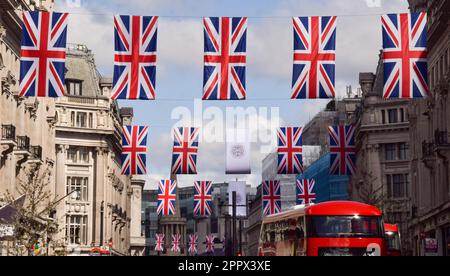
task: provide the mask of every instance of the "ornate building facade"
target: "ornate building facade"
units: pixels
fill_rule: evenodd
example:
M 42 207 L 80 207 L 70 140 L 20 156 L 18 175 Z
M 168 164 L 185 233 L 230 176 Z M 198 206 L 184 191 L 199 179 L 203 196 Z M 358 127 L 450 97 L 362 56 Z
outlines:
M 115 101 L 110 100 L 111 79 L 100 76 L 96 69 L 93 54 L 85 45 L 69 45 L 66 64 L 66 96 L 56 99 L 56 109 L 58 117 L 56 125 L 56 195 L 61 196 L 67 195 L 74 191 L 75 196 L 68 196 L 64 203 L 58 206 L 56 215 L 59 225 L 64 225 L 65 231 L 58 234 L 65 237 L 69 254 L 87 254 L 93 247 L 108 246 L 113 255 L 141 254 L 144 248 L 144 241 L 141 237 L 140 224 L 141 197 L 144 181 L 121 175 L 120 161 L 122 126 L 132 124 L 133 110 L 129 108 L 119 109 Z M 133 233 L 133 249 L 130 238 Z M 132 224 L 132 215 L 136 216 Z
M 411 147 L 412 198 L 412 219 L 410 230 L 414 245 L 414 255 L 450 255 L 450 180 L 449 175 L 450 143 L 449 139 L 450 119 L 450 113 L 449 109 L 450 99 L 448 95 L 450 87 L 450 0 L 410 0 L 410 10 L 415 11 L 428 11 L 428 79 L 431 96 L 427 99 L 413 102 L 410 109 L 411 125 L 410 134 L 412 149 Z
M 42 1 L 41 7 L 33 1 L 15 1 L 5 0 L 0 3 L 0 112 L 1 135 L 0 160 L 0 195 L 7 191 L 14 192 L 18 176 L 25 166 L 31 162 L 43 162 L 52 172 L 55 164 L 55 154 L 54 145 L 56 112 L 54 100 L 46 98 L 19 98 L 20 56 L 22 10 L 48 9 L 52 7 L 51 1 Z
M 408 107 L 410 102 L 408 99 L 393 99 L 387 100 L 383 99 L 383 64 L 380 58 L 376 73 L 360 73 L 359 80 L 362 91 L 362 100 L 354 118 L 354 123 L 357 129 L 356 134 L 357 170 L 355 175 L 351 177 L 349 187 L 352 200 L 359 201 L 378 206 L 383 211 L 386 222 L 398 224 L 401 232 L 403 254 L 410 254 L 411 246 L 408 231 L 410 216 L 410 187 L 411 175 L 409 170 L 410 160 L 409 147 L 410 147 Z

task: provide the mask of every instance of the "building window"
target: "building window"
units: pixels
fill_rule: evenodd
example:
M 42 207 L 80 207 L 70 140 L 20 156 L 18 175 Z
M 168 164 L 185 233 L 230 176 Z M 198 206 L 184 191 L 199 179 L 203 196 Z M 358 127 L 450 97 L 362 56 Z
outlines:
M 86 128 L 87 126 L 87 113 L 83 112 L 77 112 L 76 123 L 76 127 Z
M 396 159 L 395 154 L 396 156 L 396 145 L 394 144 L 385 144 L 385 160 L 390 161 L 391 161 Z
M 66 79 L 66 86 L 67 92 L 69 95 L 82 96 L 82 81 L 80 80 Z
M 381 110 L 382 124 L 386 124 L 386 117 L 385 112 L 386 114 L 385 110 Z
M 405 118 L 405 110 L 404 108 L 400 108 L 400 122 L 404 122 L 406 121 Z
M 86 177 L 67 177 L 66 191 L 66 195 L 67 195 L 73 191 L 77 191 L 75 200 L 78 201 L 88 201 L 88 178 Z M 68 197 L 72 199 L 73 199 L 72 195 Z
M 405 143 L 399 143 L 398 146 L 398 159 L 401 160 L 406 160 L 408 156 L 408 145 Z
M 388 112 L 388 119 L 390 124 L 395 123 L 399 122 L 398 121 L 398 110 L 396 109 L 389 109 Z
M 75 125 L 75 113 L 73 110 L 71 113 L 71 126 L 74 127 Z
M 87 218 L 86 216 L 74 215 L 70 215 L 66 216 L 66 235 L 67 243 L 71 245 L 75 244 L 76 245 L 86 245 L 87 243 Z
M 409 191 L 408 187 L 409 183 L 408 178 L 408 174 L 391 174 L 393 175 L 388 175 L 386 176 L 387 184 L 387 194 L 389 199 L 399 199 L 408 197 L 408 193 Z
M 77 164 L 87 164 L 90 162 L 90 158 L 89 156 L 90 152 L 88 148 L 84 147 L 70 147 L 67 152 L 67 160 L 72 163 Z

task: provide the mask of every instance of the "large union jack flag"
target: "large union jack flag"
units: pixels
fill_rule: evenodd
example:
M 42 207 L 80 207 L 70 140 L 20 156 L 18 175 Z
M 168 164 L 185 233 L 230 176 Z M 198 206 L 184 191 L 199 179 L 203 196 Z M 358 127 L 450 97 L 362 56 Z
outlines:
M 384 98 L 420 98 L 427 97 L 429 93 L 427 81 L 427 39 L 426 28 L 427 16 L 425 12 L 420 13 L 405 14 L 389 14 L 381 17 L 382 22 L 383 44 L 384 80 L 384 87 L 383 92 Z
M 278 129 L 278 174 L 299 174 L 303 172 L 302 149 L 302 127 L 283 127 Z
M 115 32 L 115 44 L 114 73 L 112 95 L 112 99 L 120 99 L 137 100 L 135 99 L 150 100 L 155 99 L 156 64 L 157 38 L 157 16 L 129 16 L 119 15 L 114 17 Z
M 198 235 L 194 234 L 190 234 L 192 235 L 189 235 L 189 243 L 188 252 L 191 254 L 189 255 L 194 255 L 198 252 L 197 248 L 198 240 Z
M 164 251 L 164 239 L 165 235 L 163 234 L 155 234 L 155 251 L 159 251 L 160 252 Z
M 208 17 L 203 19 L 204 29 L 204 79 L 203 100 L 243 100 L 246 96 L 246 87 L 245 83 L 246 69 L 246 41 L 247 17 Z
M 174 252 L 179 252 L 181 251 L 180 246 L 181 235 L 177 233 L 177 234 L 172 235 L 172 244 L 171 251 Z
M 356 159 L 355 144 L 355 127 L 352 125 L 346 125 L 344 126 L 331 126 L 328 128 L 329 132 L 330 142 L 330 174 L 335 175 L 354 175 L 356 167 L 355 164 Z
M 28 11 L 23 13 L 23 21 L 21 51 L 20 66 L 20 89 L 19 96 L 54 97 L 59 97 L 64 95 L 65 83 L 64 71 L 65 71 L 67 30 L 67 23 L 68 13 Z
M 174 141 L 172 161 L 172 174 L 197 174 L 196 161 L 197 160 L 198 144 L 199 129 L 191 127 L 182 127 L 174 129 Z
M 206 236 L 206 252 L 209 253 L 214 253 L 214 246 L 215 242 L 214 244 L 215 236 L 212 234 L 210 234 Z
M 335 57 L 336 25 L 336 16 L 331 17 L 327 16 L 323 17 L 314 16 L 312 17 L 293 17 L 294 43 L 292 91 L 291 99 L 301 99 L 332 98 L 335 96 Z
M 157 207 L 157 211 L 158 215 L 162 215 L 165 216 L 170 215 L 174 215 L 175 213 L 176 190 L 177 184 L 176 180 L 161 180 L 159 183 L 158 190 L 158 194 L 157 198 L 158 202 Z
M 262 199 L 263 215 L 265 216 L 275 214 L 281 212 L 281 196 L 280 181 L 276 180 L 272 180 L 268 181 L 264 181 L 263 184 L 262 195 Z
M 122 175 L 137 175 L 146 174 L 146 160 L 147 144 L 148 126 L 124 126 L 123 129 L 121 162 L 122 160 Z
M 194 184 L 194 215 L 202 217 L 211 215 L 212 211 L 212 182 L 210 181 L 196 181 Z
M 309 204 L 313 203 L 316 199 L 316 195 L 314 192 L 315 180 L 313 179 L 297 179 L 297 185 L 296 192 L 297 190 L 296 204 Z

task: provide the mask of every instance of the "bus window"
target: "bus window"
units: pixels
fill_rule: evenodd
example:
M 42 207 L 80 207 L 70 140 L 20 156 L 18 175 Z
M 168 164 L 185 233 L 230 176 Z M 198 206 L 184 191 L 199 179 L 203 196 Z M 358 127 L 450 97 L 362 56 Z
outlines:
M 354 236 L 363 237 L 382 237 L 381 217 L 346 216 L 310 216 L 307 220 L 308 233 L 307 234 L 308 237 L 350 237 Z

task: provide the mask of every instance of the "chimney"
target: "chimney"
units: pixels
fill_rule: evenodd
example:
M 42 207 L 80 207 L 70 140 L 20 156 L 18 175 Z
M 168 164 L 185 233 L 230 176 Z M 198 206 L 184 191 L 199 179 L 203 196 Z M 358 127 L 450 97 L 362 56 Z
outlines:
M 132 120 L 134 115 L 133 112 L 133 108 L 129 107 L 125 107 L 120 109 L 120 115 L 122 119 L 123 123 L 124 126 L 133 124 L 132 123 Z
M 363 96 L 370 94 L 373 90 L 374 83 L 375 79 L 375 75 L 373 73 L 369 73 L 365 72 L 359 74 L 359 81 L 361 88 Z

